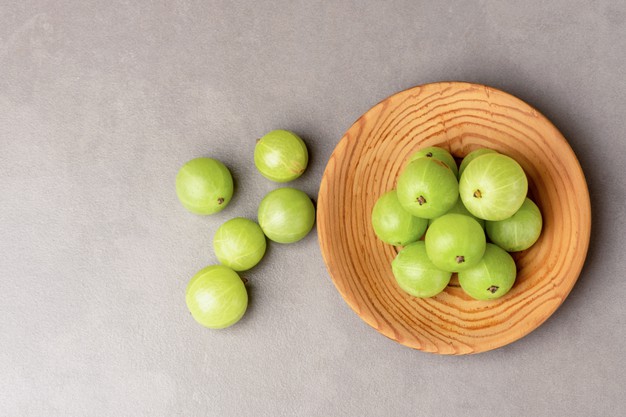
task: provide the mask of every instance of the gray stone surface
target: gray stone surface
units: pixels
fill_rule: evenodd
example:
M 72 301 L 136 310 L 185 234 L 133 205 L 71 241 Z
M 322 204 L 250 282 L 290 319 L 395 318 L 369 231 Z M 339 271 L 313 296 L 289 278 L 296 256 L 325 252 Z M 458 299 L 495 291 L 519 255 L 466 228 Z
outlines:
M 626 3 L 619 1 L 292 1 L 219 1 L 84 2 L 0 0 L 0 414 L 4 416 L 500 416 L 625 416 L 626 270 L 624 266 L 626 131 Z M 262 264 L 247 274 L 252 302 L 245 319 L 230 329 L 212 332 L 196 325 L 185 308 L 184 293 L 188 278 L 203 266 L 216 262 L 209 243 L 219 224 L 234 216 L 254 217 L 261 196 L 276 187 L 256 172 L 251 159 L 256 137 L 274 128 L 292 129 L 304 136 L 312 155 L 310 168 L 294 185 L 315 196 L 326 162 L 345 130 L 368 108 L 398 90 L 436 80 L 464 80 L 488 84 L 519 96 L 545 113 L 568 138 L 587 175 L 593 203 L 593 236 L 585 268 L 569 299 L 543 326 L 518 342 L 489 353 L 462 357 L 445 357 L 413 351 L 383 337 L 360 320 L 341 299 L 328 276 L 318 249 L 316 233 L 291 246 L 272 245 Z M 176 171 L 186 160 L 202 155 L 220 158 L 230 167 L 237 181 L 236 195 L 227 210 L 210 217 L 191 216 L 177 201 L 173 185 Z

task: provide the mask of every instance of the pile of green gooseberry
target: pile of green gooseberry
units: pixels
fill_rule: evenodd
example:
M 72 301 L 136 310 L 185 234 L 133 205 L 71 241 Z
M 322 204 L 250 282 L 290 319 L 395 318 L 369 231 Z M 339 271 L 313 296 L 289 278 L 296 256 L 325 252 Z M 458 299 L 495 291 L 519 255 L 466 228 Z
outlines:
M 272 241 L 285 244 L 300 241 L 312 230 L 315 219 L 315 210 L 312 200 L 302 191 L 288 186 L 270 191 L 262 200 L 258 208 L 257 223 L 249 219 L 238 217 L 228 220 L 219 227 L 213 238 L 213 247 L 216 257 L 221 264 L 205 267 L 191 278 L 186 291 L 186 304 L 194 319 L 205 327 L 217 329 L 231 326 L 242 318 L 247 308 L 248 298 L 246 287 L 238 272 L 249 270 L 260 262 L 266 251 L 266 237 Z M 176 178 L 176 190 L 179 200 L 186 209 L 195 214 L 207 215 L 219 212 L 230 203 L 233 193 L 233 181 L 230 171 L 223 163 L 215 159 L 202 157 L 191 160 L 181 167 Z M 257 140 L 254 152 L 255 166 L 264 177 L 279 183 L 291 181 L 301 176 L 308 164 L 308 152 L 304 141 L 294 133 L 286 130 L 273 130 Z
M 371 218 L 375 235 L 384 242 L 401 248 L 390 266 L 399 288 L 416 297 L 432 297 L 443 291 L 449 283 L 453 273 L 457 273 L 460 286 L 471 297 L 478 300 L 490 300 L 502 297 L 513 287 L 517 273 L 516 263 L 510 253 L 526 250 L 538 240 L 542 229 L 542 215 L 536 204 L 527 197 L 528 181 L 524 170 L 513 158 L 486 148 L 474 150 L 465 157 L 458 168 L 454 157 L 445 149 L 438 147 L 427 147 L 410 155 L 404 168 L 399 175 L 396 188 L 380 196 L 373 207 Z

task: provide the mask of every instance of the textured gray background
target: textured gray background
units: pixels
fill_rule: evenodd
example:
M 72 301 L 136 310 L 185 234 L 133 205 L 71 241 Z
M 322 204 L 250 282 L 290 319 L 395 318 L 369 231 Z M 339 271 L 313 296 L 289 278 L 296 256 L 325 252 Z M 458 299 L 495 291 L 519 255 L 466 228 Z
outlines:
M 625 415 L 626 282 L 624 265 L 626 130 L 626 4 L 622 1 L 337 1 L 227 1 L 77 2 L 0 0 L 0 415 L 9 416 L 409 416 Z M 577 154 L 586 173 L 593 202 L 593 234 L 586 265 L 570 297 L 546 323 L 524 339 L 493 352 L 467 357 L 444 357 L 410 350 L 381 336 L 359 319 L 342 300 L 325 271 L 314 231 L 304 241 L 288 246 L 272 245 L 262 264 L 247 274 L 252 301 L 245 319 L 230 329 L 213 332 L 196 325 L 185 308 L 184 293 L 189 276 L 215 260 L 209 244 L 215 229 L 234 215 L 253 217 L 262 195 L 277 187 L 256 172 L 251 159 L 256 138 L 274 128 L 292 129 L 304 137 L 312 154 L 310 168 L 294 185 L 315 196 L 328 157 L 345 130 L 368 108 L 398 90 L 437 80 L 464 80 L 488 84 L 515 94 L 541 110 L 561 129 Z M 237 183 L 236 196 L 225 212 L 209 217 L 191 216 L 177 201 L 173 186 L 176 171 L 186 160 L 203 155 L 219 158 L 231 168 Z

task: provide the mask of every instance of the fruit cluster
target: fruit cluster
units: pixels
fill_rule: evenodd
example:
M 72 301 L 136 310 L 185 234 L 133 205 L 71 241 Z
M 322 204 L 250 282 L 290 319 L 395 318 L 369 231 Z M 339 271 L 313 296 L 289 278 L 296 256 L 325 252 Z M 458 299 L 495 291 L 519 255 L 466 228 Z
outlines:
M 311 231 L 315 220 L 315 209 L 311 200 L 303 191 L 287 186 L 269 192 L 262 200 L 258 208 L 258 223 L 245 218 L 237 217 L 227 221 L 218 228 L 213 240 L 213 249 L 221 265 L 213 265 L 202 269 L 191 278 L 186 290 L 186 302 L 189 310 L 196 321 L 208 328 L 224 328 L 232 325 L 242 318 L 247 308 L 248 298 L 244 283 L 237 272 L 249 270 L 260 262 L 266 252 L 266 238 L 279 243 L 291 243 L 301 240 Z M 210 158 L 196 158 L 186 163 L 179 171 L 176 178 L 176 192 L 181 203 L 192 213 L 206 215 L 221 211 L 227 206 L 233 196 L 233 181 L 230 171 L 220 161 Z M 308 162 L 308 153 L 305 143 L 294 133 L 284 130 L 274 130 L 259 139 L 255 147 L 254 156 L 255 165 L 263 176 L 273 181 L 284 183 L 298 178 L 306 169 Z
M 397 180 L 397 187 L 378 198 L 372 212 L 372 226 L 378 238 L 389 244 L 402 247 L 391 264 L 393 274 L 400 288 L 415 297 L 433 297 L 445 289 L 454 273 L 458 273 L 459 282 L 464 291 L 475 299 L 486 300 L 500 298 L 511 289 L 515 281 L 517 272 L 515 262 L 509 253 L 525 250 L 538 240 L 542 227 L 542 216 L 536 204 L 527 197 L 528 181 L 522 167 L 512 158 L 490 149 L 477 149 L 466 156 L 458 168 L 454 158 L 447 150 L 437 147 L 427 147 L 411 155 Z

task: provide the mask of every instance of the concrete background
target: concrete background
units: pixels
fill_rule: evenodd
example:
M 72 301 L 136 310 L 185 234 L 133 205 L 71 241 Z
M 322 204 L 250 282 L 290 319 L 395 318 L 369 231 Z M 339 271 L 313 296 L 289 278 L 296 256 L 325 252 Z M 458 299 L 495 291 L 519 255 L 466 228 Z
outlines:
M 0 414 L 4 416 L 515 416 L 625 416 L 626 285 L 624 264 L 626 131 L 626 4 L 622 1 L 276 1 L 217 1 L 85 2 L 0 0 Z M 593 206 L 593 234 L 586 265 L 568 300 L 543 326 L 520 341 L 489 353 L 463 357 L 445 357 L 414 351 L 390 341 L 362 322 L 341 299 L 327 274 L 319 252 L 316 233 L 291 246 L 271 245 L 264 262 L 247 274 L 252 305 L 243 321 L 225 331 L 210 331 L 197 325 L 187 312 L 183 296 L 188 279 L 199 269 L 216 261 L 209 244 L 219 224 L 234 216 L 254 217 L 263 194 L 277 187 L 257 173 L 251 161 L 256 138 L 274 128 L 292 129 L 304 137 L 312 154 L 310 168 L 293 185 L 314 196 L 330 153 L 352 122 L 375 103 L 399 90 L 437 80 L 462 80 L 487 84 L 515 94 L 547 115 L 569 140 L 587 175 Z M 236 179 L 236 195 L 227 210 L 208 218 L 191 215 L 178 203 L 173 186 L 176 172 L 186 160 L 204 155 L 225 161 Z

